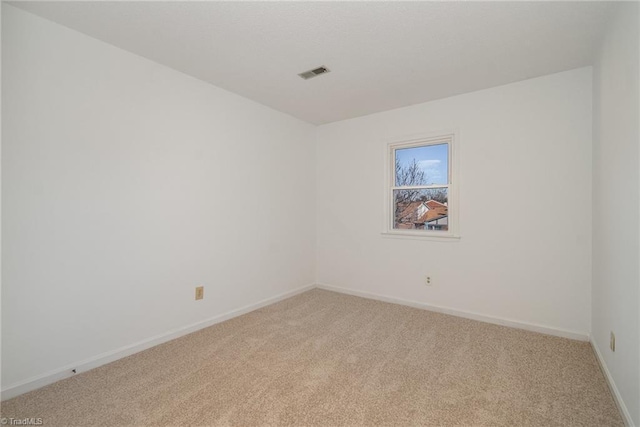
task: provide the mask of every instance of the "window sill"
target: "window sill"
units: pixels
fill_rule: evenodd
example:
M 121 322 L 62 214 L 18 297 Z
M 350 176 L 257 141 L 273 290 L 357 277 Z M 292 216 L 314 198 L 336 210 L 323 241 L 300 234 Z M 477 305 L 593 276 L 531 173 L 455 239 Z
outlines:
M 438 241 L 444 242 L 447 241 L 452 242 L 459 241 L 461 237 L 457 235 L 445 233 L 431 232 L 409 232 L 387 231 L 381 233 L 383 238 L 411 239 L 415 240 Z

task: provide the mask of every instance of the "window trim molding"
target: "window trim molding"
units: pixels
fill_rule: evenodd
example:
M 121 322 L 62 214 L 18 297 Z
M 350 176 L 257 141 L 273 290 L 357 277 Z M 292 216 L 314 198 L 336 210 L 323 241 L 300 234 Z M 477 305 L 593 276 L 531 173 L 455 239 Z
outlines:
M 459 191 L 458 167 L 459 159 L 459 130 L 448 130 L 447 131 L 433 132 L 425 134 L 416 134 L 384 141 L 384 184 L 382 237 L 423 240 L 444 241 L 459 240 L 461 236 L 459 230 L 459 214 L 460 208 L 458 195 Z M 401 230 L 393 228 L 393 211 L 391 191 L 395 186 L 393 173 L 395 160 L 394 153 L 396 149 L 438 144 L 439 143 L 449 143 L 448 165 L 449 171 L 448 198 L 449 202 L 449 230 L 445 232 L 430 230 Z

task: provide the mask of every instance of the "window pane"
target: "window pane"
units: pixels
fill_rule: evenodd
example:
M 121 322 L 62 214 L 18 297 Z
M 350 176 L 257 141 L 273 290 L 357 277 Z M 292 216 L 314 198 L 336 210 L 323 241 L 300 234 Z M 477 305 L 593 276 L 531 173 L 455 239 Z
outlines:
M 444 231 L 448 230 L 448 188 L 439 188 L 435 189 L 409 190 L 393 190 L 394 202 L 394 229 L 409 229 L 440 230 Z
M 443 144 L 432 145 L 395 150 L 395 186 L 433 185 L 449 183 L 448 172 L 448 144 Z

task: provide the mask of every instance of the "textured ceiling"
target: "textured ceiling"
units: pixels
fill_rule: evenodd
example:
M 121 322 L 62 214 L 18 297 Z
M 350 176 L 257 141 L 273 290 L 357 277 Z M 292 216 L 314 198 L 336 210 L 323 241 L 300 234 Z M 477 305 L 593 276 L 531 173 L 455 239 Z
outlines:
M 588 65 L 592 63 L 592 53 L 614 4 L 606 2 L 126 2 L 15 2 L 11 4 L 99 39 L 312 123 L 321 124 L 414 104 Z M 300 79 L 296 74 L 325 64 L 332 72 L 309 80 Z

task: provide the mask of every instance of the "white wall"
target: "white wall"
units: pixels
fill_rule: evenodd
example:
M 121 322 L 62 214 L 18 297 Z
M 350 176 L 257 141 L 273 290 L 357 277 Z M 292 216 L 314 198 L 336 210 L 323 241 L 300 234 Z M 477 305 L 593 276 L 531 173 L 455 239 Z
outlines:
M 3 86 L 2 227 L 2 389 L 66 366 L 229 311 L 314 282 L 315 213 L 307 207 L 315 203 L 314 127 L 291 117 L 27 13 L 3 4 L 2 37 Z M 194 301 L 194 286 L 205 285 L 205 300 Z
M 519 322 L 587 336 L 590 330 L 591 224 L 591 71 L 589 67 L 319 127 L 317 152 L 318 214 L 318 283 Z M 460 223 L 461 239 L 457 241 L 429 241 L 386 238 L 381 235 L 383 208 L 383 160 L 385 143 L 404 136 L 450 129 L 459 130 Z M 426 274 L 432 276 L 432 287 L 423 285 Z
M 640 206 L 639 202 L 640 182 L 639 78 L 640 74 L 639 37 L 639 3 L 628 3 L 621 6 L 610 24 L 594 67 L 594 119 L 593 198 L 594 202 L 593 239 L 592 339 L 597 347 L 635 425 L 640 425 L 640 238 Z M 609 350 L 610 330 L 616 333 L 616 353 Z

